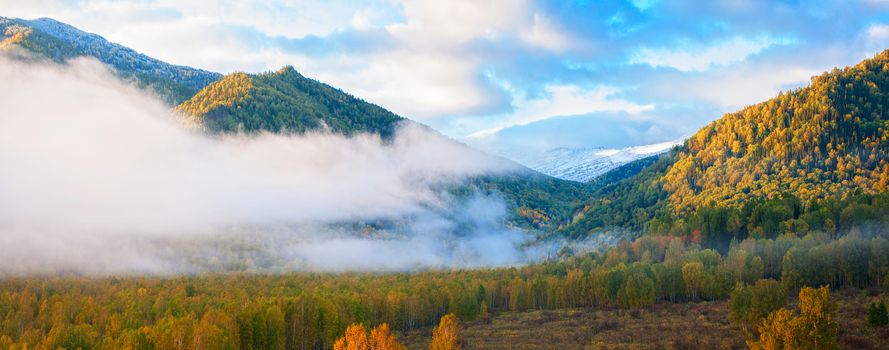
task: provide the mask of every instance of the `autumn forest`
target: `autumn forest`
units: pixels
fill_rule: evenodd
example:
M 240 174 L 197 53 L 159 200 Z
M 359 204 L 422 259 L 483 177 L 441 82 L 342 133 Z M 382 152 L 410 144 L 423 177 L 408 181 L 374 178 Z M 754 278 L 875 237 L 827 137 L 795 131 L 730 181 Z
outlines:
M 560 178 L 491 151 L 473 137 L 458 139 L 436 129 L 483 126 L 467 120 L 417 122 L 314 78 L 292 66 L 255 73 L 233 70 L 225 74 L 169 64 L 49 18 L 30 20 L 0 17 L 0 109 L 12 111 L 0 121 L 0 350 L 187 350 L 627 349 L 889 349 L 889 49 L 848 67 L 832 69 L 769 98 L 711 119 L 701 128 L 661 151 L 578 166 L 584 171 L 607 165 L 590 183 Z M 627 93 L 601 89 L 586 95 L 550 84 L 540 91 L 625 106 Z M 290 45 L 310 52 L 332 50 L 310 34 L 303 42 L 280 36 L 267 37 L 263 45 Z M 369 78 L 354 89 L 361 96 L 379 96 L 386 106 L 403 104 Z M 509 111 L 521 116 L 493 134 L 540 123 L 531 111 Z M 698 74 L 723 64 L 704 67 L 651 67 L 654 73 Z M 493 68 L 482 74 L 507 92 L 516 89 Z M 523 95 L 513 108 L 538 108 L 537 92 Z M 594 148 L 596 156 L 630 153 L 616 149 Z M 527 35 L 518 35 L 509 47 L 531 45 Z M 547 74 L 524 68 L 537 62 L 519 64 L 525 77 Z M 583 64 L 560 62 L 577 70 L 604 69 Z M 638 117 L 656 107 L 643 105 L 627 117 Z M 411 107 L 437 102 L 441 94 L 412 103 Z M 325 62 L 338 69 L 368 64 Z M 382 34 L 362 30 L 359 42 Z M 546 22 L 534 13 L 534 27 Z

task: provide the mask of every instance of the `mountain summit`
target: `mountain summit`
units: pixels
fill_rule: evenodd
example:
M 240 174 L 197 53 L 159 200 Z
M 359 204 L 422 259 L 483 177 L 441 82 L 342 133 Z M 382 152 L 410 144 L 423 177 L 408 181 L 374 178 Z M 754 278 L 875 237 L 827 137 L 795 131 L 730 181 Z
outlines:
M 300 133 L 310 130 L 322 129 L 345 135 L 361 132 L 379 134 L 385 137 L 392 135 L 399 121 L 406 120 L 383 108 L 366 102 L 331 86 L 303 76 L 289 65 L 275 72 L 258 74 L 236 73 L 228 75 L 197 92 L 194 96 L 177 107 L 193 123 L 215 132 L 251 131 L 290 132 Z

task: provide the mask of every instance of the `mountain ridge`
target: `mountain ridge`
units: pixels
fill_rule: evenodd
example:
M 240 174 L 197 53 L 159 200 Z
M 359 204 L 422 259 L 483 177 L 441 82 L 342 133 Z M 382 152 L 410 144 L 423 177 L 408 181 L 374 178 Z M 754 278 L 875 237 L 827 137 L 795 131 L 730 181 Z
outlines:
M 222 77 L 221 74 L 191 67 L 170 64 L 153 58 L 121 45 L 110 42 L 99 35 L 85 32 L 67 24 L 48 18 L 41 18 L 33 20 L 0 17 L 0 43 L 0 50 L 23 49 L 40 59 L 46 59 L 61 63 L 80 56 L 93 57 L 111 67 L 122 79 L 134 82 L 139 86 L 156 94 L 168 104 L 175 105 L 190 97 L 205 86 Z
M 291 66 L 285 66 L 277 71 L 255 74 L 239 72 L 227 75 L 205 87 L 175 109 L 184 114 L 189 122 L 215 132 L 229 132 L 242 131 L 246 132 L 265 131 L 282 133 L 301 133 L 311 130 L 321 129 L 346 135 L 362 132 L 378 134 L 385 138 L 393 135 L 397 124 L 407 120 L 379 106 L 365 101 L 334 87 L 302 75 Z
M 562 179 L 580 182 L 590 182 L 610 171 L 630 162 L 667 152 L 670 148 L 681 143 L 676 141 L 670 141 L 648 145 L 634 146 L 619 149 L 602 147 L 578 148 L 562 147 L 551 149 L 540 156 L 521 162 L 529 167 L 542 173 Z

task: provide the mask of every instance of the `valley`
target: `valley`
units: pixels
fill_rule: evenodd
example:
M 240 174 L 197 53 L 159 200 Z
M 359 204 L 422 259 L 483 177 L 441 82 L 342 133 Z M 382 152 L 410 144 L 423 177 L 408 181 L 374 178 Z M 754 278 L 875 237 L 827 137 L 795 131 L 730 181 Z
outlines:
M 648 57 L 660 51 L 649 47 L 622 63 L 600 66 L 560 58 L 558 64 L 609 83 L 631 77 L 634 87 L 623 90 L 606 84 L 581 91 L 565 74 L 525 92 L 500 77 L 516 67 L 492 65 L 478 75 L 512 97 L 512 104 L 498 112 L 468 108 L 459 116 L 407 117 L 382 106 L 414 110 L 384 94 L 379 105 L 359 97 L 394 91 L 416 97 L 410 89 L 369 79 L 354 94 L 306 74 L 323 69 L 305 58 L 337 47 L 316 47 L 324 35 L 265 37 L 260 47 L 299 48 L 304 69 L 287 64 L 272 70 L 211 70 L 167 63 L 55 19 L 0 18 L 0 110 L 0 206 L 0 350 L 289 349 L 382 350 L 419 349 L 889 349 L 889 97 L 889 50 L 870 50 L 857 64 L 825 70 L 802 85 L 780 85 L 776 95 L 714 117 L 688 138 L 669 142 L 689 127 L 687 119 L 654 122 L 663 90 L 650 91 L 642 77 L 667 73 L 669 79 L 704 79 L 706 72 L 761 58 L 758 50 L 735 61 L 696 62 L 683 52 L 661 55 L 691 61 L 672 65 Z M 554 147 L 540 141 L 541 154 L 518 153 L 510 158 L 488 154 L 442 132 L 467 129 L 501 130 L 547 120 L 581 118 L 628 119 L 595 133 L 639 136 L 634 146 Z M 472 53 L 497 34 L 464 41 L 457 30 L 434 38 L 441 46 L 408 39 L 410 52 L 435 52 L 453 46 Z M 332 35 L 363 43 L 388 33 L 387 50 L 413 27 L 400 23 L 374 29 L 332 30 Z M 542 44 L 535 36 L 552 34 L 545 16 L 532 14 L 534 32 L 506 38 L 506 49 Z M 230 41 L 256 34 L 261 26 L 239 25 L 225 32 Z M 636 69 L 647 64 L 649 70 L 610 78 L 596 69 Z M 543 64 L 540 72 L 522 68 L 521 80 L 548 74 Z M 430 104 L 464 94 L 442 94 L 421 101 Z M 786 37 L 765 45 L 804 45 Z M 461 70 L 410 78 L 436 80 Z M 541 50 L 517 66 L 534 67 Z M 561 106 L 545 106 L 540 101 L 546 93 Z M 677 102 L 664 111 L 696 110 Z M 579 41 L 565 39 L 555 53 Z M 618 25 L 625 17 L 615 15 L 608 23 Z M 485 89 L 469 90 L 465 95 L 482 95 Z M 611 31 L 611 40 L 630 34 Z M 355 14 L 350 25 L 367 20 Z M 734 43 L 731 50 L 756 45 Z M 506 61 L 505 52 L 488 55 Z

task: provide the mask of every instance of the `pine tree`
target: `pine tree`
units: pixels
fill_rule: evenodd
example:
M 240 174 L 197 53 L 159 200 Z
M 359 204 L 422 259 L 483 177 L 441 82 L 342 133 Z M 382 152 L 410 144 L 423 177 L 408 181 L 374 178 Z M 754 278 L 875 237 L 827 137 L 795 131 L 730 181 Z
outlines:
M 868 323 L 873 326 L 877 327 L 886 326 L 889 322 L 889 314 L 887 314 L 887 309 L 885 303 L 881 300 L 879 303 L 875 302 L 870 304 L 868 308 Z

